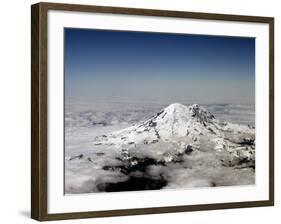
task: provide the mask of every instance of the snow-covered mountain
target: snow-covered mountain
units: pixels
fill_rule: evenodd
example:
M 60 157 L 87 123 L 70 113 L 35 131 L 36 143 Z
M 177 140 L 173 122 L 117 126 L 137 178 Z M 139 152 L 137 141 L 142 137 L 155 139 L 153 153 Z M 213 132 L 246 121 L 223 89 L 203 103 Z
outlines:
M 165 108 L 147 120 L 141 123 L 125 129 L 105 135 L 96 137 L 94 144 L 97 145 L 110 145 L 118 147 L 135 147 L 144 144 L 154 144 L 160 141 L 169 142 L 176 142 L 179 138 L 183 139 L 190 144 L 195 146 L 200 144 L 200 140 L 209 141 L 214 143 L 214 149 L 219 150 L 235 151 L 245 145 L 254 145 L 255 135 L 255 131 L 253 127 L 249 126 L 217 121 L 213 115 L 203 107 L 196 104 L 190 106 L 186 106 L 178 103 L 174 103 Z
M 83 146 L 81 151 L 66 158 L 66 192 L 70 193 L 103 192 L 156 189 L 166 188 L 170 189 L 182 187 L 202 187 L 247 185 L 255 183 L 255 128 L 251 126 L 218 121 L 215 116 L 203 107 L 196 104 L 190 106 L 174 103 L 165 108 L 151 117 L 130 127 L 113 132 L 106 132 L 102 135 L 95 135 L 94 146 L 91 141 L 88 151 Z

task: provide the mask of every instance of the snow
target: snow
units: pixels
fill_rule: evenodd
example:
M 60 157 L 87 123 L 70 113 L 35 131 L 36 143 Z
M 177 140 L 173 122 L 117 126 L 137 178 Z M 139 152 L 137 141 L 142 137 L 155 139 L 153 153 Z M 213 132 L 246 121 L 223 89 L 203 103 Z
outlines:
M 235 123 L 236 119 L 229 119 L 232 123 L 217 119 L 210 111 L 226 111 L 222 107 L 231 108 L 239 108 L 248 111 L 251 106 L 219 105 L 202 105 L 194 104 L 187 106 L 180 103 L 173 103 L 167 106 L 160 104 L 127 104 L 123 108 L 119 101 L 116 105 L 110 104 L 103 107 L 93 106 L 84 108 L 80 106 L 74 109 L 70 106 L 66 111 L 66 136 L 65 189 L 66 193 L 83 193 L 98 192 L 107 188 L 105 186 L 120 186 L 117 184 L 125 182 L 132 183 L 133 178 L 143 178 L 146 182 L 148 177 L 163 184 L 162 188 L 199 187 L 230 186 L 235 185 L 254 184 L 255 138 L 254 120 L 249 114 L 255 114 L 251 112 L 244 113 L 235 111 L 243 122 L 239 124 Z M 218 112 L 215 116 L 225 117 Z M 241 114 L 245 114 L 247 118 L 243 118 Z
M 114 145 L 118 147 L 126 145 L 132 145 L 149 144 L 158 142 L 161 140 L 165 142 L 170 142 L 181 137 L 188 137 L 192 139 L 192 142 L 196 142 L 200 141 L 201 136 L 205 136 L 216 144 L 215 149 L 226 149 L 227 150 L 233 146 L 233 142 L 228 140 L 233 136 L 241 136 L 250 138 L 254 138 L 254 129 L 249 127 L 250 126 L 228 123 L 221 124 L 218 120 L 215 119 L 214 115 L 209 112 L 205 108 L 195 104 L 188 107 L 178 103 L 173 103 L 149 119 L 141 123 L 125 129 L 116 132 L 110 133 L 107 135 L 97 136 L 94 144 L 101 145 Z

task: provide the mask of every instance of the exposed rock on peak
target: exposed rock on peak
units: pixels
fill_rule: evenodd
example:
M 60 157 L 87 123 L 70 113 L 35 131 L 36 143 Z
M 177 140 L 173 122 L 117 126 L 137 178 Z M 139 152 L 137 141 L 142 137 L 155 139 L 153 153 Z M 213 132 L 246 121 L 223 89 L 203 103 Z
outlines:
M 190 112 L 192 117 L 194 117 L 199 120 L 197 121 L 204 122 L 212 122 L 215 118 L 213 114 L 212 114 L 203 107 L 202 107 L 197 104 L 193 104 L 193 105 L 188 107 L 188 108 Z

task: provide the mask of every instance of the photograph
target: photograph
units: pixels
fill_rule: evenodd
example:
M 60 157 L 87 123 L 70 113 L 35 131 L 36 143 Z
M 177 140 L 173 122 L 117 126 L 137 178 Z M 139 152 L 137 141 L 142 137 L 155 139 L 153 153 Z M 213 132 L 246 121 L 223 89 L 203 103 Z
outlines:
M 88 29 L 64 27 L 64 184 L 64 194 L 73 194 L 154 190 L 169 190 L 203 188 L 255 185 L 255 37 L 219 36 L 179 33 L 166 33 L 116 30 Z

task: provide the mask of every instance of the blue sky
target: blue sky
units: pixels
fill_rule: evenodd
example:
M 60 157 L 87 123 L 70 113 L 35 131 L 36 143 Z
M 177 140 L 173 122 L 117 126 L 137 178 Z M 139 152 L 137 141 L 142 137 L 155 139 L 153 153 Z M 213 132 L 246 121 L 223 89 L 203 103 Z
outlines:
M 187 101 L 201 103 L 233 103 L 254 103 L 255 81 L 255 38 L 249 38 L 214 36 L 159 33 L 116 31 L 65 28 L 65 97 L 76 97 L 80 99 L 92 97 L 127 98 L 138 100 Z

